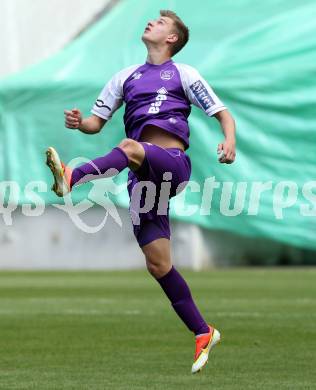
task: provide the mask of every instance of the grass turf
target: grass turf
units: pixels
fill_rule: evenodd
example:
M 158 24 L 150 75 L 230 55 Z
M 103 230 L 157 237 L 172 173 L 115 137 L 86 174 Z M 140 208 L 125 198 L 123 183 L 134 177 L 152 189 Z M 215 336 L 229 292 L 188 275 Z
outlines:
M 206 319 L 217 326 L 222 333 L 223 341 L 211 354 L 209 363 L 202 373 L 192 376 L 190 371 L 194 349 L 194 339 L 175 315 L 156 282 L 143 271 L 115 272 L 0 272 L 0 389 L 90 389 L 157 389 L 161 390 L 184 389 L 244 390 L 251 389 L 279 390 L 288 389 L 315 389 L 316 380 L 315 373 L 316 362 L 315 353 L 316 338 L 315 323 L 316 270 L 308 269 L 265 270 L 261 269 L 240 269 L 197 273 L 183 272 Z

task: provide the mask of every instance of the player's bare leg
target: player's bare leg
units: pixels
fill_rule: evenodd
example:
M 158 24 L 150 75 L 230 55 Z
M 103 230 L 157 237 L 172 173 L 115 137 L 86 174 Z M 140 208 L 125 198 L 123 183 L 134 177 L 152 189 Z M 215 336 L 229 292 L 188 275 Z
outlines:
M 206 323 L 195 305 L 189 288 L 185 281 L 172 265 L 170 252 L 170 241 L 165 238 L 159 238 L 145 245 L 141 248 L 145 256 L 146 260 L 147 269 L 159 283 L 168 297 L 174 309 L 179 316 L 188 328 L 196 334 L 196 346 L 194 358 L 194 362 L 192 366 L 192 373 L 198 372 L 204 367 L 208 360 L 208 355 L 211 350 L 220 340 L 220 334 L 217 330 Z
M 154 278 L 158 279 L 162 277 L 168 273 L 172 267 L 171 257 L 170 252 L 170 241 L 165 238 L 159 238 L 146 245 L 141 248 L 145 256 L 147 269 Z

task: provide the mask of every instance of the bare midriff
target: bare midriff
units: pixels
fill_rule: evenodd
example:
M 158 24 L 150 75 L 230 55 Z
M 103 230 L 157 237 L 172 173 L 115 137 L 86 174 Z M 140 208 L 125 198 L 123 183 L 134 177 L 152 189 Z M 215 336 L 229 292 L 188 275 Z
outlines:
M 184 144 L 181 139 L 169 132 L 159 127 L 152 125 L 146 125 L 142 131 L 140 141 L 144 142 L 148 142 L 159 146 L 163 148 L 179 148 L 183 150 L 185 149 Z

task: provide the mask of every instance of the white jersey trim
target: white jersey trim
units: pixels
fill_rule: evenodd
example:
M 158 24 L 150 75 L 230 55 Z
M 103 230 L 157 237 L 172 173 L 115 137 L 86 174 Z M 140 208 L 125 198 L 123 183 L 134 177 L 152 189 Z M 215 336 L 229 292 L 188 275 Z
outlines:
M 174 63 L 179 72 L 182 85 L 184 91 L 186 96 L 190 102 L 192 104 L 203 110 L 208 116 L 212 116 L 218 112 L 228 109 L 225 106 L 215 93 L 211 87 L 203 77 L 199 73 L 195 68 L 186 64 Z
M 91 110 L 91 113 L 100 117 L 103 119 L 110 120 L 115 111 L 121 107 L 123 103 L 123 85 L 126 80 L 134 71 L 142 65 L 139 64 L 137 65 L 133 65 L 122 70 L 114 75 L 110 81 L 105 85 L 98 97 L 94 105 Z

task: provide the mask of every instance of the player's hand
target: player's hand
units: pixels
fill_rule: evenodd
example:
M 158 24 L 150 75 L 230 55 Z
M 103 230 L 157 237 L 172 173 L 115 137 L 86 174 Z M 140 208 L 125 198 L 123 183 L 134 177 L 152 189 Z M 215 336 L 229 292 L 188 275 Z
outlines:
M 225 140 L 224 142 L 219 144 L 217 149 L 218 159 L 219 162 L 222 163 L 230 164 L 234 162 L 236 154 L 235 145 L 235 141 L 233 140 Z
M 65 117 L 65 127 L 72 129 L 78 129 L 81 124 L 82 120 L 82 115 L 80 111 L 76 108 L 75 108 L 71 110 L 66 110 L 64 111 Z

